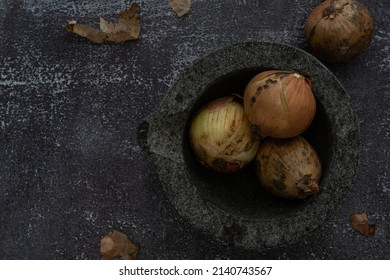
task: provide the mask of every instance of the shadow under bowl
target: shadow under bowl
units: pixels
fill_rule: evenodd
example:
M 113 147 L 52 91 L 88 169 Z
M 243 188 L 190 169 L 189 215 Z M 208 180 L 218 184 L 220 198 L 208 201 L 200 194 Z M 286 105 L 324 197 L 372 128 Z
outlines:
M 356 175 L 359 158 L 359 130 L 348 95 L 332 73 L 318 60 L 302 50 L 287 45 L 263 42 L 249 42 L 236 44 L 216 51 L 196 61 L 177 81 L 171 88 L 157 111 L 142 122 L 138 130 L 138 139 L 141 146 L 148 154 L 155 165 L 165 193 L 179 213 L 187 219 L 195 228 L 220 241 L 250 250 L 263 250 L 293 243 L 320 226 L 329 218 L 340 205 L 350 188 Z M 204 168 L 197 160 L 190 146 L 188 136 L 188 127 L 194 112 L 204 104 L 214 99 L 234 93 L 243 94 L 246 85 L 253 76 L 262 71 L 271 69 L 292 70 L 310 77 L 317 103 L 317 112 L 312 124 L 303 135 L 318 153 L 322 164 L 323 173 L 318 194 L 303 201 L 294 201 L 278 198 L 265 191 L 259 184 L 254 167 L 250 165 L 242 170 L 232 174 L 220 174 Z

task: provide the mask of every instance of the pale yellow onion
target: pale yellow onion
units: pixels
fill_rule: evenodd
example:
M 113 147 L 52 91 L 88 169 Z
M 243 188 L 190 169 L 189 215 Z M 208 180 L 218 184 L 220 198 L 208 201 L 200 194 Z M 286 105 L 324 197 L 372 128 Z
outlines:
M 251 162 L 256 155 L 259 144 L 259 140 L 255 139 L 244 111 L 242 104 L 236 101 L 236 97 L 232 96 L 217 99 L 207 104 L 198 111 L 193 118 L 190 126 L 189 135 L 189 140 L 198 160 L 206 167 L 219 172 L 234 172 L 242 168 Z
M 255 162 L 256 170 L 259 181 L 263 188 L 277 196 L 288 199 L 302 199 L 319 192 L 319 182 L 321 175 L 321 162 L 314 148 L 301 136 L 297 136 L 292 138 L 284 139 L 267 138 L 262 141 L 257 154 Z
M 286 138 L 297 136 L 307 129 L 311 123 L 316 113 L 316 101 L 311 88 L 311 82 L 307 77 L 291 71 L 270 70 L 262 72 L 251 79 L 245 89 L 244 96 L 244 108 L 252 127 L 257 133 L 263 137 Z

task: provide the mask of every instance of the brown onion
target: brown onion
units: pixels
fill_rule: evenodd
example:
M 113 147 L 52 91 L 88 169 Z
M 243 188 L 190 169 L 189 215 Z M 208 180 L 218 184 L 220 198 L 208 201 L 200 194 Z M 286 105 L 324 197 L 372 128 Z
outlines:
M 192 148 L 196 155 L 198 160 L 206 167 L 215 171 L 228 173 L 236 171 L 242 168 L 251 162 L 256 155 L 259 144 L 259 140 L 255 138 L 252 132 L 242 104 L 238 102 L 234 96 L 230 96 L 217 99 L 207 104 L 198 111 L 193 118 L 190 127 L 189 138 Z
M 356 0 L 325 0 L 311 11 L 307 19 L 305 26 L 305 37 L 309 44 L 313 54 L 319 58 L 329 62 L 343 62 L 354 57 L 367 49 L 371 40 L 373 27 L 373 21 L 368 9 Z
M 316 194 L 319 190 L 318 184 L 321 176 L 321 164 L 318 156 L 316 152 L 308 142 L 301 136 L 285 139 L 267 138 L 263 140 L 259 148 L 256 158 L 256 169 L 258 178 L 261 184 L 266 190 L 275 195 L 283 198 L 292 199 L 303 199 L 310 195 Z
M 261 73 L 252 78 L 246 87 L 244 94 L 244 108 L 252 127 L 257 133 L 263 137 L 286 138 L 293 137 L 300 134 L 309 127 L 316 113 L 316 101 L 311 88 L 311 83 L 309 79 L 295 72 L 289 71 L 270 70 Z

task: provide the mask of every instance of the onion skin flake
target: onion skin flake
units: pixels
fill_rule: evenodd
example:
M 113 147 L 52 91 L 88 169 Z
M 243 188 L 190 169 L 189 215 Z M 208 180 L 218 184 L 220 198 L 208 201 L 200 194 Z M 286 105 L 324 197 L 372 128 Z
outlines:
M 376 230 L 375 224 L 374 224 L 370 222 L 366 213 L 355 213 L 350 216 L 350 222 L 353 228 L 357 231 L 362 235 L 366 237 L 374 236 L 375 232 L 375 228 Z

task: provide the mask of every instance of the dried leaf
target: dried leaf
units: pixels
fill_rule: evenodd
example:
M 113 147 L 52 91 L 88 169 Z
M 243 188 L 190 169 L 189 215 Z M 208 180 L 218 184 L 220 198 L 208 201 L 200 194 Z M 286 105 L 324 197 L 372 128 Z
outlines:
M 190 11 L 191 1 L 192 0 L 169 0 L 169 3 L 172 9 L 177 15 L 179 17 L 181 17 L 188 13 Z
M 375 225 L 370 222 L 366 213 L 362 213 L 360 214 L 352 214 L 350 217 L 350 222 L 353 228 L 359 232 L 361 234 L 366 237 L 373 236 L 375 233 Z
M 139 246 L 134 243 L 128 239 L 127 235 L 121 232 L 114 230 L 103 237 L 100 242 L 100 259 L 106 260 L 115 258 L 119 257 L 125 260 L 131 260 L 136 259 L 139 251 Z
M 120 12 L 119 17 L 117 23 L 112 23 L 100 18 L 100 29 L 94 28 L 84 24 L 79 24 L 75 21 L 69 21 L 63 28 L 68 31 L 89 39 L 92 41 L 100 44 L 106 41 L 110 41 L 118 43 L 126 41 L 138 39 L 140 31 L 139 4 L 135 3 L 132 3 L 129 9 Z

